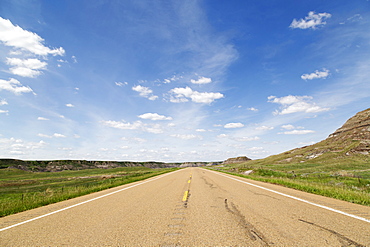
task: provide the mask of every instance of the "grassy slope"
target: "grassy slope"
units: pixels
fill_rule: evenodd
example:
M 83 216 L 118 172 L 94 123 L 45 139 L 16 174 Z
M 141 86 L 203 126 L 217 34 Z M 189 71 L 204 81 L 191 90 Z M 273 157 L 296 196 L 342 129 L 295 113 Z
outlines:
M 358 141 L 351 141 L 340 146 L 327 140 L 321 142 L 312 146 L 292 150 L 281 154 L 268 157 L 264 159 L 248 161 L 244 163 L 227 165 L 224 167 L 218 167 L 219 170 L 233 173 L 239 175 L 243 174 L 246 170 L 253 170 L 254 172 L 246 177 L 257 180 L 278 184 L 312 193 L 318 194 L 351 202 L 370 206 L 370 159 L 369 155 L 355 154 L 347 155 L 348 150 L 357 145 Z M 315 158 L 306 158 L 317 153 L 321 154 Z M 328 151 L 323 154 L 322 150 Z
M 104 169 L 91 169 L 76 171 L 66 171 L 50 173 L 48 172 L 29 172 L 16 169 L 0 169 L 0 217 L 12 214 L 45 205 L 72 198 L 114 187 L 132 182 L 141 180 L 171 171 L 176 169 L 153 169 L 142 167 L 122 167 L 124 168 Z

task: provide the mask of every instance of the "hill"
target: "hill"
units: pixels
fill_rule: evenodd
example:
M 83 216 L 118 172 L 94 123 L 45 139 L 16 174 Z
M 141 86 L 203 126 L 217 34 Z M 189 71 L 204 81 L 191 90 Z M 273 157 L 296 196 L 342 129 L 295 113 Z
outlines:
M 273 155 L 263 159 L 255 160 L 250 160 L 242 163 L 234 164 L 224 164 L 215 168 L 219 170 L 229 172 L 243 176 L 247 175 L 248 178 L 281 185 L 313 193 L 370 206 L 370 108 L 356 114 L 344 123 L 344 125 L 331 134 L 324 140 L 312 145 L 294 149 L 277 155 Z
M 344 125 L 331 134 L 324 140 L 312 145 L 294 149 L 280 154 L 271 156 L 264 159 L 254 161 L 250 161 L 250 164 L 254 163 L 272 165 L 300 163 L 305 168 L 305 164 L 342 165 L 353 165 L 366 164 L 370 165 L 370 107 L 369 109 L 359 112 L 344 123 Z

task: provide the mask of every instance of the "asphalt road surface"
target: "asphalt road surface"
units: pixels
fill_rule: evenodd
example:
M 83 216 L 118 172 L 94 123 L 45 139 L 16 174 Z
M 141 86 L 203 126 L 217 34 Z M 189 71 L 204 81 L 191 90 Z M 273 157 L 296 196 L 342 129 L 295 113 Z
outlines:
M 253 181 L 200 168 L 187 168 L 146 180 L 32 210 L 9 216 L 0 219 L 0 246 L 370 246 L 370 207 L 362 206 L 306 193 L 274 185 Z

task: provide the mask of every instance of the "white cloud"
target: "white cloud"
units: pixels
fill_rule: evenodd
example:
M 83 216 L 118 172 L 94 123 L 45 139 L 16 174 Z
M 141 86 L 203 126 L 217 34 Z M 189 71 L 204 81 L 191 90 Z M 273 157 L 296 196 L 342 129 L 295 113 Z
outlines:
M 196 84 L 207 84 L 212 82 L 212 79 L 210 78 L 203 77 L 199 77 L 199 79 L 197 80 L 191 79 L 191 83 Z
M 12 47 L 19 49 L 23 51 L 27 51 L 31 53 L 36 55 L 40 55 L 44 56 L 49 54 L 54 55 L 63 55 L 66 53 L 62 47 L 53 49 L 48 48 L 43 44 L 44 40 L 39 36 L 35 33 L 25 30 L 18 26 L 12 24 L 11 20 L 4 19 L 0 17 L 0 41 L 2 41 L 4 45 Z
M 72 104 L 68 103 L 67 105 L 66 103 L 66 106 L 71 108 L 76 107 Z
M 173 75 L 171 78 L 167 78 L 163 80 L 163 83 L 166 84 L 171 83 L 171 82 L 180 80 L 180 79 L 184 77 L 180 76 Z
M 281 128 L 288 130 L 296 129 L 294 128 L 296 127 L 290 124 L 286 125 L 282 125 Z
M 196 129 L 196 132 L 206 132 L 206 130 L 204 129 Z
M 167 117 L 163 115 L 160 115 L 156 113 L 146 113 L 141 115 L 140 115 L 137 117 L 144 119 L 148 119 L 156 121 L 157 120 L 172 120 L 172 117 Z
M 115 85 L 122 87 L 129 84 L 127 83 L 129 82 L 115 82 Z
M 38 59 L 24 59 L 24 60 L 17 58 L 7 58 L 7 65 L 14 66 L 10 68 L 10 72 L 13 74 L 18 75 L 24 77 L 29 77 L 33 78 L 39 76 L 42 72 L 39 70 L 45 70 L 48 63 L 44 62 L 43 62 Z
M 226 123 L 228 124 L 224 125 L 224 128 L 239 128 L 244 127 L 244 124 L 240 123 Z
M 257 130 L 270 130 L 274 129 L 274 127 L 264 126 L 260 126 L 255 128 Z
M 0 79 L 0 91 L 2 90 L 6 90 L 11 92 L 17 95 L 19 95 L 23 93 L 26 93 L 33 92 L 33 91 L 30 87 L 26 86 L 24 86 L 17 80 L 13 78 L 10 78 L 9 81 L 4 80 Z
M 315 133 L 315 131 L 311 130 L 291 130 L 293 131 L 289 131 L 278 133 L 280 134 L 293 135 L 297 135 L 308 134 Z
M 246 109 L 252 111 L 256 112 L 259 110 L 253 107 L 251 107 Z
M 319 71 L 317 70 L 314 72 L 310 74 L 303 74 L 301 77 L 301 79 L 306 80 L 310 80 L 315 79 L 324 78 L 324 79 L 329 76 L 329 70 L 328 70 L 324 68 L 323 71 Z
M 226 134 L 221 134 L 216 137 L 218 138 L 226 138 L 229 136 Z
M 139 130 L 151 133 L 160 134 L 158 133 L 163 133 L 163 130 L 160 125 L 156 124 L 152 125 L 145 124 L 140 121 L 137 121 L 133 123 L 126 122 L 120 121 L 122 122 L 107 120 L 109 121 L 101 121 L 102 124 L 107 126 L 109 127 L 126 130 Z
M 141 121 L 137 121 L 133 123 L 130 123 L 122 122 L 107 120 L 109 121 L 102 121 L 103 124 L 110 127 L 114 128 L 121 129 L 133 130 L 138 129 L 143 125 Z
M 0 110 L 0 114 L 3 113 L 8 113 L 10 111 L 6 110 Z
M 53 137 L 60 138 L 65 138 L 66 136 L 58 133 L 54 133 L 53 136 Z
M 315 12 L 314 11 L 310 11 L 305 19 L 301 19 L 297 21 L 296 19 L 293 20 L 289 27 L 291 28 L 308 29 L 310 28 L 315 29 L 319 26 L 325 25 L 327 23 L 323 20 L 330 18 L 331 16 L 331 14 L 327 13 L 321 13 L 315 14 Z
M 201 139 L 201 137 L 193 134 L 174 134 L 169 136 L 185 140 L 195 139 L 197 138 Z
M 260 139 L 260 138 L 256 136 L 254 137 L 242 137 L 232 138 L 233 140 L 241 142 L 250 141 L 255 141 Z
M 50 138 L 64 138 L 67 136 L 58 133 L 54 133 L 54 134 L 50 136 L 48 135 L 39 133 L 38 135 L 39 137 Z
M 279 113 L 279 111 L 275 111 L 274 114 L 277 115 L 282 115 L 299 112 L 314 113 L 318 112 L 327 111 L 330 109 L 328 108 L 323 108 L 318 106 L 314 103 L 308 102 L 314 98 L 310 96 L 294 96 L 290 95 L 284 97 L 278 98 L 275 96 L 269 96 L 268 98 L 268 102 L 272 103 L 276 103 L 282 105 L 282 109 Z
M 158 96 L 152 95 L 153 91 L 147 87 L 141 86 L 142 85 L 138 85 L 131 88 L 135 91 L 140 93 L 138 94 L 143 97 L 148 98 L 150 100 L 155 100 L 159 97 Z
M 206 92 L 202 93 L 195 91 L 194 91 L 189 87 L 185 87 L 187 88 L 175 88 L 169 91 L 170 95 L 171 93 L 170 100 L 171 102 L 176 103 L 186 102 L 189 100 L 186 98 L 190 98 L 193 102 L 200 103 L 204 103 L 209 104 L 213 102 L 214 100 L 219 99 L 224 97 L 224 95 L 220 93 L 215 93 L 211 92 L 211 93 Z
M 77 63 L 77 60 L 75 56 L 70 57 L 72 58 L 73 62 L 73 63 Z
M 50 120 L 49 119 L 42 117 L 38 117 L 37 120 L 46 121 Z
M 0 106 L 4 105 L 8 105 L 8 102 L 5 100 L 0 100 Z
M 159 96 L 153 95 L 151 96 L 149 96 L 148 99 L 152 101 L 156 100 L 158 97 Z

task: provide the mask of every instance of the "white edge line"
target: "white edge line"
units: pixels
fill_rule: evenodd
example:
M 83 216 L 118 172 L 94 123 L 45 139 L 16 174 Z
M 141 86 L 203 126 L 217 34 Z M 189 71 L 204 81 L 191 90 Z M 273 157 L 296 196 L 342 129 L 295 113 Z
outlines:
M 152 179 L 141 182 L 134 185 L 129 186 L 119 190 L 97 197 L 69 206 L 52 212 L 33 218 L 16 224 L 0 229 L 0 232 L 14 227 L 28 223 L 45 217 L 48 216 L 73 208 L 84 204 L 90 202 L 106 197 L 125 190 L 144 184 L 158 179 L 173 173 L 178 171 L 175 171 L 174 172 L 170 172 L 159 176 Z M 182 169 L 178 170 L 179 171 L 182 171 L 180 170 Z
M 236 181 L 250 185 L 261 189 L 275 193 L 286 197 L 300 201 L 311 205 L 315 206 L 331 211 L 344 215 L 360 220 L 366 222 L 370 223 L 370 220 L 362 217 L 351 214 L 338 210 L 322 205 L 305 200 L 297 197 L 286 194 L 270 189 L 257 185 L 244 181 L 225 175 L 219 172 L 211 171 L 217 174 L 228 178 Z

